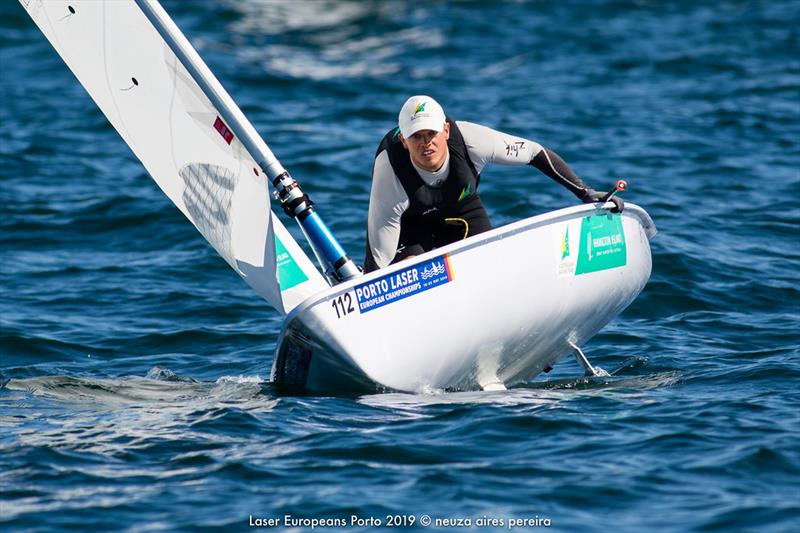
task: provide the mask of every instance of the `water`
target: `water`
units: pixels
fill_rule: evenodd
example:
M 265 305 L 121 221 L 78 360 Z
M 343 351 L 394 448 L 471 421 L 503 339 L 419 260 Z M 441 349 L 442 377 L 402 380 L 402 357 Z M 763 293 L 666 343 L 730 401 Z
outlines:
M 509 519 L 533 519 L 532 529 L 567 531 L 800 531 L 800 334 L 800 207 L 800 14 L 796 2 L 634 3 L 610 1 L 587 3 L 232 2 L 165 5 L 285 165 L 299 178 L 346 249 L 361 258 L 372 154 L 408 94 L 429 93 L 441 101 L 450 115 L 537 139 L 563 156 L 591 185 L 607 189 L 621 175 L 631 182 L 626 198 L 645 207 L 658 225 L 652 279 L 635 303 L 585 347 L 592 361 L 613 375 L 586 381 L 573 361 L 562 362 L 551 375 L 504 393 L 382 394 L 334 397 L 290 394 L 266 382 L 281 320 L 223 262 L 163 196 L 19 6 L 9 1 L 0 5 L 0 254 L 0 375 L 9 381 L 0 393 L 0 530 L 247 530 L 250 518 L 285 521 L 284 516 L 347 521 L 327 529 L 374 530 L 366 521 L 396 514 L 436 519 L 470 519 L 472 529 L 508 529 Z M 488 168 L 480 187 L 497 225 L 574 203 L 570 194 L 529 168 Z

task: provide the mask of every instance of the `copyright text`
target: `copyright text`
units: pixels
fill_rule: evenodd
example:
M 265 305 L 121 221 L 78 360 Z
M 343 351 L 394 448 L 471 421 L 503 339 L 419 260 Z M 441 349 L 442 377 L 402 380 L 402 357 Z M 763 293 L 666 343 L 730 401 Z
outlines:
M 278 517 L 257 517 L 250 514 L 248 525 L 252 527 L 272 528 L 281 527 L 313 529 L 322 528 L 368 527 L 408 527 L 416 525 L 424 527 L 447 528 L 504 528 L 508 530 L 527 528 L 551 527 L 551 519 L 537 515 L 525 517 L 499 517 L 484 515 L 473 517 L 457 517 L 405 514 L 391 514 L 378 517 L 351 515 L 347 517 L 299 517 L 286 514 Z

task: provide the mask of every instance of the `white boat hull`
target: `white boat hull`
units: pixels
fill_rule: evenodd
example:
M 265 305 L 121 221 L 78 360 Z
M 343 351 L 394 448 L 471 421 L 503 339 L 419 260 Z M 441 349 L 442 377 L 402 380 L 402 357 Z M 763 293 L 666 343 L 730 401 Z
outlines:
M 592 205 L 577 206 L 534 217 L 447 246 L 334 287 L 310 297 L 287 316 L 277 346 L 272 371 L 272 381 L 322 391 L 393 390 L 415 392 L 435 389 L 468 390 L 500 388 L 529 380 L 568 354 L 572 347 L 586 342 L 636 298 L 652 273 L 649 240 L 657 232 L 647 212 L 629 203 L 622 215 L 613 215 Z

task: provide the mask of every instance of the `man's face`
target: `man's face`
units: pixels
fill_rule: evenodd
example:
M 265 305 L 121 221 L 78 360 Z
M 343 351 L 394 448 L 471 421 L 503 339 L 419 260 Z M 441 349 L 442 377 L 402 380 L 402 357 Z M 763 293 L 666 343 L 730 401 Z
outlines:
M 409 152 L 411 159 L 418 167 L 431 172 L 438 170 L 443 165 L 446 158 L 447 150 L 447 141 L 449 138 L 449 123 L 445 123 L 444 128 L 442 132 L 437 132 L 433 130 L 421 130 L 416 132 L 408 138 L 401 137 L 402 144 Z

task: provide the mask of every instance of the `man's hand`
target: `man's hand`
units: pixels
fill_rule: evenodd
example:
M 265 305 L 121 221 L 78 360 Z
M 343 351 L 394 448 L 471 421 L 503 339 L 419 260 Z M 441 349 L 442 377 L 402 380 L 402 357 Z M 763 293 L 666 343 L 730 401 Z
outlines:
M 608 193 L 596 191 L 590 188 L 587 188 L 581 198 L 584 203 L 588 203 L 601 202 Z M 624 201 L 617 195 L 611 197 L 608 201 L 612 202 L 615 206 L 610 211 L 614 213 L 621 213 L 624 208 Z

